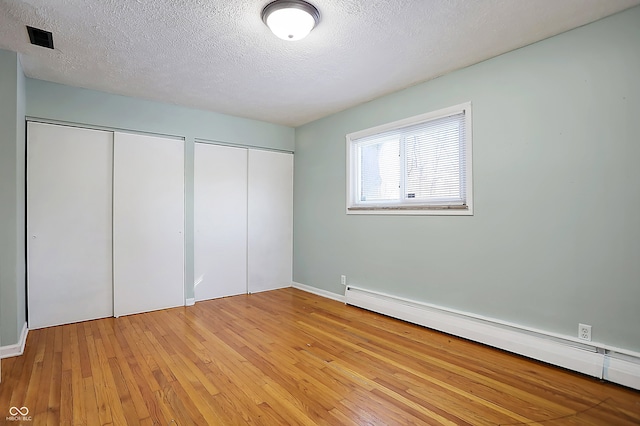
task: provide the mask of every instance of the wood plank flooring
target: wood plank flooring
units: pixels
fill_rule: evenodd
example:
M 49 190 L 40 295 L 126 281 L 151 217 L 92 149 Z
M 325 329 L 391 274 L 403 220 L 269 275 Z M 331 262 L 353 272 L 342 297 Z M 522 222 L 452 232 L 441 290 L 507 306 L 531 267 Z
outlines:
M 202 302 L 193 306 L 30 331 L 24 355 L 3 360 L 0 390 L 0 424 L 21 424 L 8 419 L 10 407 L 28 407 L 31 420 L 22 424 L 37 425 L 319 425 L 397 425 L 420 424 L 466 425 L 640 425 L 640 392 L 610 384 L 376 314 L 293 289 L 281 290 Z

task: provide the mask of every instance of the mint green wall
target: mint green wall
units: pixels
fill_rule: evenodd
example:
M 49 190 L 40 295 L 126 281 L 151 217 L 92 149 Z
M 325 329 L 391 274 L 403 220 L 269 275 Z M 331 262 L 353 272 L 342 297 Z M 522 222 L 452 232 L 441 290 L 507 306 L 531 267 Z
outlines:
M 332 292 L 343 293 L 339 275 L 346 274 L 349 284 L 576 337 L 579 321 L 593 326 L 593 340 L 640 352 L 640 167 L 640 6 L 614 16 L 297 128 L 294 193 L 294 281 Z M 475 213 L 474 217 L 416 216 L 412 217 L 345 215 L 345 134 L 467 101 L 473 102 L 473 157 Z
M 204 139 L 226 143 L 270 148 L 290 151 L 294 150 L 294 129 L 284 126 L 196 109 L 106 93 L 47 82 L 28 78 L 26 83 L 27 105 L 27 116 L 121 129 L 130 130 Z
M 16 154 L 17 158 L 16 165 L 16 181 L 17 193 L 16 208 L 17 212 L 16 217 L 16 223 L 17 245 L 16 252 L 18 266 L 16 270 L 17 280 L 17 298 L 16 303 L 18 332 L 21 333 L 23 325 L 27 318 L 26 297 L 27 297 L 26 284 L 26 205 L 23 200 L 26 200 L 26 124 L 25 120 L 26 114 L 26 78 L 19 63 L 17 69 L 16 123 L 17 133 L 16 145 L 17 149 Z
M 25 166 L 24 77 L 16 53 L 0 49 L 0 340 L 4 346 L 17 343 L 26 319 L 25 312 L 25 230 L 24 213 L 25 185 L 24 172 Z

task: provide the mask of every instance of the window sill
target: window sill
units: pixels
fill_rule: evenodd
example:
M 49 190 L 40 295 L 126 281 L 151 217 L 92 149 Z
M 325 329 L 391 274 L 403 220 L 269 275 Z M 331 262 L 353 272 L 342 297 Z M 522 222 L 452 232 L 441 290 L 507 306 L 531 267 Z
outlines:
M 428 215 L 473 216 L 473 209 L 469 206 L 351 206 L 346 209 L 347 214 L 383 215 Z

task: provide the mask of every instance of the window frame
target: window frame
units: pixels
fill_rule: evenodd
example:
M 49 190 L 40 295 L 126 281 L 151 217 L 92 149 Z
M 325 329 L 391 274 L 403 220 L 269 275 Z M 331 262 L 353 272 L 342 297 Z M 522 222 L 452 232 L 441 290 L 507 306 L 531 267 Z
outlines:
M 348 134 L 346 136 L 346 214 L 400 215 L 438 215 L 473 216 L 472 131 L 472 120 L 471 101 L 457 105 L 399 120 Z M 400 196 L 398 200 L 386 201 L 379 201 L 374 204 L 363 204 L 356 201 L 360 186 L 359 169 L 357 149 L 358 145 L 357 140 L 375 135 L 408 127 L 464 112 L 465 137 L 464 146 L 465 163 L 464 178 L 466 204 L 462 206 L 444 203 L 439 205 L 417 202 L 408 202 Z M 406 156 L 402 142 L 400 151 L 401 163 L 406 163 Z M 404 167 L 401 167 L 401 181 L 406 179 Z

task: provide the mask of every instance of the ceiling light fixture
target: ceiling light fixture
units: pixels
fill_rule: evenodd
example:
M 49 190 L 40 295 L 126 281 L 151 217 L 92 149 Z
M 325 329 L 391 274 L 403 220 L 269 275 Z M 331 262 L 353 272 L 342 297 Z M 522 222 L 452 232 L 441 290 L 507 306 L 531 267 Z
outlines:
M 318 9 L 311 4 L 301 0 L 276 0 L 266 6 L 262 12 L 262 20 L 271 30 L 276 36 L 282 39 L 292 41 L 299 40 L 307 36 L 315 26 L 319 23 L 320 17 Z

